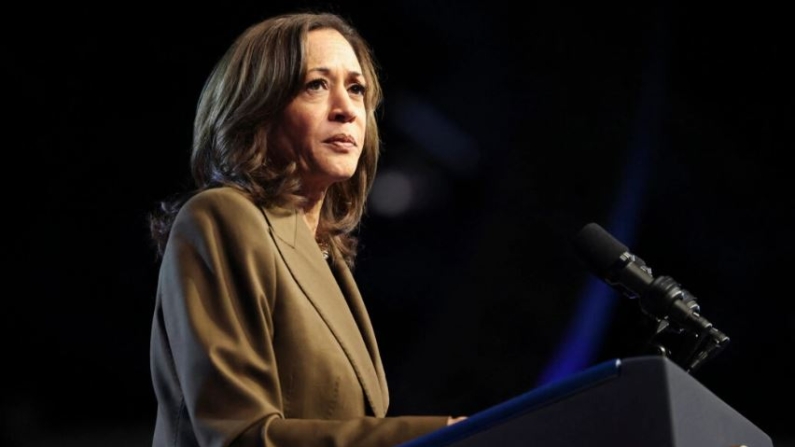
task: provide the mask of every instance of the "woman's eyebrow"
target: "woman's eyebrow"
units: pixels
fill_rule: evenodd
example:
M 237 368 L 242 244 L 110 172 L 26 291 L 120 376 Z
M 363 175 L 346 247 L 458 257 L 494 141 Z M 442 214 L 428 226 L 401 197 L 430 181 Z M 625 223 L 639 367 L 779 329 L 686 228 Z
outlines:
M 321 66 L 320 67 L 316 67 L 308 69 L 306 73 L 319 72 L 325 75 L 329 75 L 330 74 L 332 70 L 330 68 Z M 363 74 L 357 71 L 348 71 L 348 76 L 352 76 L 363 77 Z

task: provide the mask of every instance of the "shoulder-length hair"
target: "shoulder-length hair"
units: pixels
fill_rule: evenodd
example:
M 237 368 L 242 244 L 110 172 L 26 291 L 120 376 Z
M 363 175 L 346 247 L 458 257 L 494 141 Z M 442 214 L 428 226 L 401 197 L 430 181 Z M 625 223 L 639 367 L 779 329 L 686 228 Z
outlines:
M 340 32 L 351 45 L 358 59 L 368 86 L 365 94 L 366 122 L 365 140 L 357 169 L 350 179 L 334 184 L 326 191 L 317 231 L 318 243 L 334 246 L 348 265 L 353 266 L 358 241 L 353 233 L 360 223 L 374 178 L 380 150 L 380 139 L 376 119 L 376 111 L 382 100 L 382 93 L 371 48 L 350 23 L 338 15 L 330 13 L 296 13 L 272 17 L 250 27 L 241 34 L 214 67 L 201 92 L 194 123 L 191 172 L 196 187 L 180 198 L 162 201 L 158 209 L 149 216 L 150 230 L 159 255 L 163 254 L 170 229 L 177 212 L 186 199 L 199 191 L 220 186 L 230 186 L 243 190 L 257 205 L 299 208 L 305 199 L 298 195 L 301 185 L 295 160 L 284 161 L 269 149 L 269 134 L 282 112 L 303 86 L 306 68 L 306 42 L 309 31 L 331 28 Z

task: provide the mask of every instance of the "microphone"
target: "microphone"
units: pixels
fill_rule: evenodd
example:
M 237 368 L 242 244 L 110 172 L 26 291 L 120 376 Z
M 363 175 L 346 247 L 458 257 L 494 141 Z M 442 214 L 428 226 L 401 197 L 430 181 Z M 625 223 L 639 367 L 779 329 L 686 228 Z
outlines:
M 588 223 L 574 236 L 574 247 L 585 263 L 598 277 L 630 299 L 639 298 L 642 309 L 647 313 L 659 319 L 675 323 L 682 329 L 700 334 L 713 329 L 712 324 L 699 314 L 700 309 L 694 296 L 682 289 L 678 283 L 668 276 L 654 277 L 651 270 L 642 259 L 631 253 L 629 249 L 596 223 Z

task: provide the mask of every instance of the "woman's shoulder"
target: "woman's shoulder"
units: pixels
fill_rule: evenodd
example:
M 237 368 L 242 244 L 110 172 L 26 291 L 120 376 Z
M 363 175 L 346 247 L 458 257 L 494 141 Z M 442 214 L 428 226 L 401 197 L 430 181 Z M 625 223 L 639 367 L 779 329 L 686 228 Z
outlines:
M 245 192 L 232 187 L 222 186 L 199 191 L 186 200 L 176 217 L 176 222 L 195 221 L 239 222 L 249 220 L 258 220 L 263 219 L 261 210 Z
M 256 251 L 261 256 L 265 253 L 273 253 L 271 238 L 266 236 L 271 231 L 263 210 L 258 206 L 243 192 L 231 187 L 218 187 L 197 192 L 184 202 L 175 219 L 165 251 L 164 259 L 170 257 L 169 253 L 197 253 L 201 256 L 206 256 L 210 253 L 224 253 L 223 256 L 244 258 Z M 265 255 L 265 259 L 270 259 L 271 255 Z
M 189 208 L 199 208 L 228 205 L 235 206 L 256 207 L 253 201 L 241 190 L 228 186 L 222 186 L 202 190 L 196 193 L 186 201 L 184 207 Z
M 245 191 L 229 186 L 221 186 L 200 191 L 189 198 L 184 204 L 177 217 L 177 221 L 195 220 L 230 223 L 237 227 L 251 225 L 258 227 L 262 225 L 270 226 L 270 221 L 277 216 L 292 216 L 296 212 L 278 207 L 260 207 Z

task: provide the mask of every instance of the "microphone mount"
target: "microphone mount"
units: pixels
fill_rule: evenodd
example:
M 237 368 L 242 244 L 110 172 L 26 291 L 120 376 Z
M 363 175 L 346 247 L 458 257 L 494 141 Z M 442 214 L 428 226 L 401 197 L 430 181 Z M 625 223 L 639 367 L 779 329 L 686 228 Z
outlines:
M 656 320 L 658 327 L 648 343 L 657 350 L 673 360 L 687 371 L 692 373 L 710 359 L 714 357 L 725 348 L 729 341 L 728 337 L 700 314 L 700 308 L 695 297 L 686 290 L 682 289 L 680 285 L 669 276 L 657 276 L 639 297 L 640 307 L 645 314 Z M 684 339 L 676 355 L 661 342 L 662 335 L 666 331 L 681 335 Z

